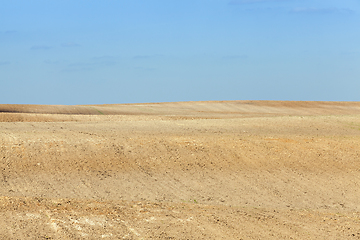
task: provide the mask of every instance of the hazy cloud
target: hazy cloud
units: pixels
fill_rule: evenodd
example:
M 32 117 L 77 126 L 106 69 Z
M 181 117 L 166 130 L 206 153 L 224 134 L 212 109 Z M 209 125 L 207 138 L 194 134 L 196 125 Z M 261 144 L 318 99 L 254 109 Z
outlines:
M 135 67 L 134 69 L 138 71 L 145 72 L 152 72 L 157 70 L 157 68 L 153 68 L 139 67 Z
M 231 5 L 235 5 L 248 4 L 254 3 L 271 2 L 287 1 L 289 0 L 232 0 L 227 4 Z
M 0 66 L 5 65 L 7 65 L 11 63 L 8 61 L 0 61 Z
M 132 58 L 135 59 L 148 59 L 157 57 L 161 57 L 164 55 L 156 54 L 154 55 L 137 55 Z
M 97 68 L 103 67 L 107 67 L 112 66 L 117 64 L 117 63 L 114 58 L 105 56 L 103 57 L 95 57 L 90 60 L 87 62 L 80 62 L 68 64 L 66 69 L 62 70 L 65 72 L 85 71 L 93 70 Z
M 228 56 L 224 56 L 223 59 L 227 59 L 231 60 L 232 58 L 233 60 L 240 59 L 248 59 L 248 55 L 226 55 Z
M 88 67 L 84 67 L 82 68 L 66 68 L 61 70 L 61 72 L 74 72 L 89 71 L 94 70 L 94 68 Z
M 9 30 L 4 32 L 6 33 L 4 34 L 13 34 L 18 32 L 14 30 Z
M 78 47 L 81 45 L 73 42 L 67 42 L 69 43 L 64 43 L 60 46 L 65 47 Z
M 114 61 L 119 57 L 106 55 L 105 56 L 101 56 L 93 57 L 93 59 L 91 60 L 96 61 Z
M 151 56 L 143 55 L 139 55 L 132 57 L 135 59 L 147 59 L 151 58 Z
M 53 48 L 52 46 L 42 45 L 34 45 L 36 46 L 32 46 L 31 49 L 32 50 L 47 50 Z
M 44 63 L 49 64 L 54 64 L 52 65 L 64 63 L 66 61 L 56 60 L 51 60 L 47 59 L 49 60 L 44 60 Z
M 346 51 L 348 52 L 343 52 L 340 54 L 345 55 L 349 55 L 360 56 L 360 51 Z
M 291 10 L 290 13 L 307 14 L 353 14 L 354 12 L 353 10 L 344 8 L 295 8 Z
M 359 59 L 360 55 L 360 52 L 358 51 L 354 51 L 352 52 L 342 52 L 341 51 L 340 56 L 343 58 L 352 60 Z
M 95 57 L 92 59 L 92 63 L 97 65 L 100 66 L 111 66 L 116 64 L 117 62 L 118 57 L 114 56 L 97 56 L 99 57 Z

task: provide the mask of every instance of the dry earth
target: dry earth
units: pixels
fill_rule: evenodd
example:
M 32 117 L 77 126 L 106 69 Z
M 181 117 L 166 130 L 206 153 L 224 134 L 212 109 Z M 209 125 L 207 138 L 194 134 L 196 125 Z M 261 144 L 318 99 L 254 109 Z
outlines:
M 360 239 L 360 102 L 295 102 L 261 101 L 229 101 L 225 102 L 200 102 L 75 106 L 0 105 L 0 239 Z

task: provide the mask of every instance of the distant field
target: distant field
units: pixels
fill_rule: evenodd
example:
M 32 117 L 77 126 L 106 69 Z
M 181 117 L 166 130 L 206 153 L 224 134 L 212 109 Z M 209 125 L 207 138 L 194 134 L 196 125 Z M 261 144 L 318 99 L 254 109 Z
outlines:
M 275 101 L 222 101 L 218 102 L 192 102 L 67 106 L 33 105 L 0 105 L 0 239 L 360 239 L 360 102 L 297 102 Z

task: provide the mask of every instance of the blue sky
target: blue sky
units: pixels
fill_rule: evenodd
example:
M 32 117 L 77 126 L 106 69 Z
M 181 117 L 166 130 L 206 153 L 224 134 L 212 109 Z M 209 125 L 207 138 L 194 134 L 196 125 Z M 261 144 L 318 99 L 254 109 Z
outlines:
M 226 100 L 313 100 L 336 101 L 360 101 L 360 0 L 180 0 L 0 0 L 0 103 L 19 104 L 91 104 Z

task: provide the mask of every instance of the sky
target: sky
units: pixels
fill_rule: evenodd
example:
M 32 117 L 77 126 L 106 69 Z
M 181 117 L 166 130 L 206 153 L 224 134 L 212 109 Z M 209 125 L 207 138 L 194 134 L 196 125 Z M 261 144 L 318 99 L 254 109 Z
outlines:
M 0 0 L 0 104 L 63 104 L 68 105 L 192 101 L 225 100 L 285 100 L 308 101 L 360 101 L 360 0 L 71 0 Z

